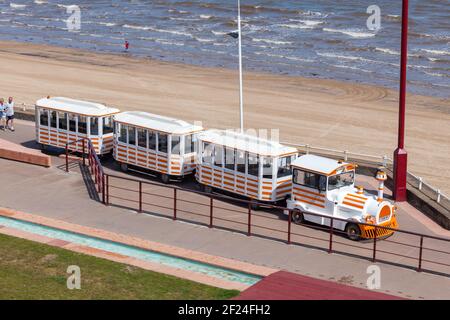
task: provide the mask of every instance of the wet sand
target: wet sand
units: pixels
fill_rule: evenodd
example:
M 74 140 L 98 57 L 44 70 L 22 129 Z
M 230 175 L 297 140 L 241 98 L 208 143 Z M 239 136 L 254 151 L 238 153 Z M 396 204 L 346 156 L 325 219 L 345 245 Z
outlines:
M 134 58 L 126 54 L 120 55 L 99 54 L 85 51 L 38 45 L 0 41 L 0 97 L 14 96 L 18 109 L 21 103 L 32 105 L 37 99 L 46 96 L 64 96 L 100 102 L 126 110 L 142 110 L 192 121 L 202 121 L 207 128 L 230 128 L 239 126 L 239 99 L 237 70 L 201 67 Z M 369 154 L 392 156 L 397 140 L 398 92 L 386 88 L 327 80 L 285 76 L 251 72 L 244 72 L 245 128 L 279 129 L 282 141 L 325 147 Z M 409 153 L 409 169 L 446 193 L 450 195 L 450 100 L 414 95 L 407 95 L 406 149 Z

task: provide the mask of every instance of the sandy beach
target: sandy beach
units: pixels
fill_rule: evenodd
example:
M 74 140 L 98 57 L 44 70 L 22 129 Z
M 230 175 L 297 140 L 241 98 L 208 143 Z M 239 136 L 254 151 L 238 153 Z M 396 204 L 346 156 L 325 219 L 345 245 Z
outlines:
M 146 59 L 133 58 L 125 54 L 121 55 L 100 54 L 91 52 L 54 47 L 10 42 L 0 42 L 0 97 L 14 96 L 18 107 L 21 103 L 32 104 L 38 99 L 45 96 L 64 96 L 100 102 L 126 110 L 142 110 L 192 121 L 202 121 L 207 128 L 233 128 L 239 126 L 239 103 L 237 70 L 198 67 Z M 396 145 L 398 96 L 396 91 L 379 87 L 324 80 L 249 72 L 244 73 L 245 113 L 245 128 L 280 129 L 281 140 L 301 144 L 332 148 L 377 155 L 387 155 L 391 157 Z M 407 103 L 407 130 L 406 147 L 409 154 L 409 170 L 450 195 L 450 100 L 408 94 Z

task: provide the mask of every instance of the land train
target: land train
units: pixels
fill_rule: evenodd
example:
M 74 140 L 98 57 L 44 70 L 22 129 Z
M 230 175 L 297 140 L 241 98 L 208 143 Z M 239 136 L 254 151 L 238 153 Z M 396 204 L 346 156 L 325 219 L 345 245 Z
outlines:
M 200 126 L 181 120 L 139 111 L 123 111 L 100 104 L 59 97 L 47 98 L 36 101 L 36 138 L 39 144 L 63 147 L 69 142 L 75 142 L 82 138 L 89 138 L 97 154 L 102 155 L 111 153 L 124 171 L 133 168 L 157 174 L 165 184 L 172 179 L 180 180 L 189 175 L 194 175 L 196 180 L 204 191 L 220 190 L 261 203 L 278 203 L 285 200 L 286 208 L 285 213 L 294 212 L 290 215 L 294 223 L 302 223 L 306 221 L 328 226 L 333 222 L 333 227 L 343 231 L 352 239 L 385 237 L 391 235 L 394 231 L 375 227 L 384 226 L 394 229 L 398 228 L 394 205 L 382 198 L 386 174 L 381 170 L 376 174 L 379 185 L 378 195 L 374 196 L 355 186 L 356 165 L 342 161 L 311 155 L 299 156 L 296 148 L 285 146 L 280 143 L 234 131 L 222 130 L 207 130 Z M 75 151 L 82 151 L 81 143 L 71 143 L 70 148 Z

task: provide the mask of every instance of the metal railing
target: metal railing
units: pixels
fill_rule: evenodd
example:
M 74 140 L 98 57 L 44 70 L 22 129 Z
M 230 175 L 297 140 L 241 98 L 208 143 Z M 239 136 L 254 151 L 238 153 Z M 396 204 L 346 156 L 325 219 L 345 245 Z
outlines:
M 65 152 L 66 172 L 69 172 L 69 155 L 72 150 L 69 148 L 73 145 L 79 146 L 78 145 L 80 141 L 82 143 L 81 152 L 82 162 L 83 166 L 86 166 L 86 161 L 87 159 L 88 168 L 90 173 L 93 178 L 95 189 L 98 194 L 102 194 L 102 202 L 105 203 L 105 176 L 101 162 L 99 158 L 91 141 L 87 138 L 81 138 L 81 139 L 73 141 L 66 143 Z M 79 148 L 74 148 L 74 151 L 77 152 Z
M 110 174 L 105 174 L 105 190 L 104 204 L 118 206 L 164 217 L 204 225 L 210 228 L 219 228 L 242 233 L 248 236 L 257 236 L 282 241 L 288 244 L 310 246 L 307 241 L 313 242 L 312 246 L 330 253 L 340 253 L 367 259 L 374 262 L 380 261 L 413 268 L 418 271 L 427 271 L 450 276 L 450 239 L 364 223 L 356 224 L 373 228 L 376 235 L 378 230 L 395 231 L 395 236 L 382 240 L 376 238 L 370 241 L 356 242 L 351 241 L 346 238 L 346 232 L 333 228 L 338 222 L 355 223 L 354 221 L 313 213 L 309 215 L 329 220 L 329 226 L 317 225 L 312 225 L 308 223 L 294 224 L 292 219 L 293 211 L 279 206 L 264 204 L 264 208 L 271 211 L 256 210 L 252 209 L 252 201 L 238 199 L 219 194 L 206 193 L 198 191 Z M 399 262 L 399 257 L 413 263 Z M 188 193 L 192 198 L 182 197 Z M 425 243 L 435 243 L 436 247 Z M 286 209 L 289 213 L 283 218 Z M 309 228 L 300 229 L 303 225 Z M 155 212 L 148 208 L 156 208 Z M 424 269 L 423 263 L 428 264 Z

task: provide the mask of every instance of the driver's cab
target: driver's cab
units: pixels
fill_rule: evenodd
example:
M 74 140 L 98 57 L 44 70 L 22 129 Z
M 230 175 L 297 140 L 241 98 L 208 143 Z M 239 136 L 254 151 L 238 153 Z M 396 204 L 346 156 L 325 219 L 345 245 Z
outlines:
M 304 214 L 304 218 L 309 221 L 321 224 L 329 224 L 329 219 L 305 214 L 308 212 L 332 216 L 336 214 L 336 206 L 339 202 L 341 194 L 350 192 L 354 190 L 355 172 L 355 165 L 336 160 L 326 158 L 313 155 L 305 155 L 298 158 L 292 163 L 293 179 L 293 185 L 291 197 L 288 201 L 288 207 L 293 208 L 299 208 Z

